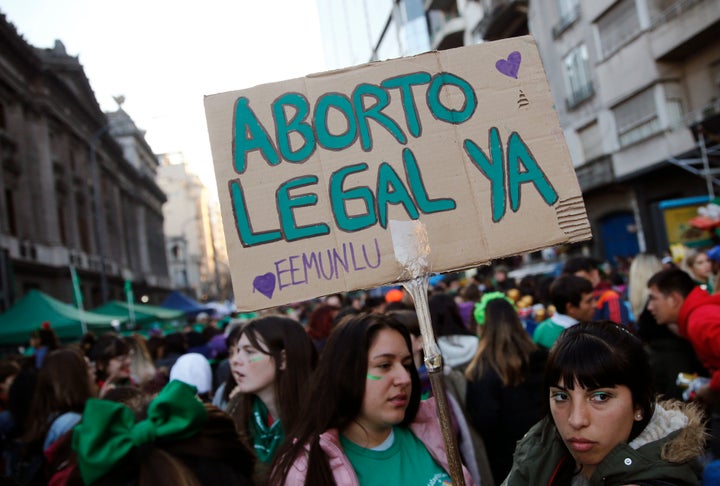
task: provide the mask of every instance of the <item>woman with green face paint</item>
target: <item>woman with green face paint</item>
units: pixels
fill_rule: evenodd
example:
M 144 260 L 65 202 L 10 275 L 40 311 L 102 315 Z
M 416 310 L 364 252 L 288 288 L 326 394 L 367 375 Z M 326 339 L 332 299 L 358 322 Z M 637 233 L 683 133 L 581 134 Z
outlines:
M 241 437 L 257 456 L 254 479 L 256 485 L 266 484 L 270 465 L 279 446 L 284 439 L 286 430 L 297 420 L 298 404 L 306 400 L 306 385 L 316 362 L 317 356 L 314 345 L 302 326 L 295 320 L 281 316 L 272 315 L 252 320 L 244 325 L 236 336 L 237 340 L 231 347 L 230 365 L 233 380 L 236 384 L 232 392 L 227 411 L 234 421 Z
M 288 431 L 288 437 L 277 454 L 270 479 L 270 485 L 327 485 L 360 486 L 370 484 L 407 484 L 442 485 L 450 482 L 448 461 L 433 398 L 421 402 L 418 374 L 413 359 L 409 333 L 404 325 L 389 316 L 365 313 L 346 318 L 334 329 L 322 352 L 317 368 L 311 380 L 308 399 L 301 403 L 300 419 Z M 463 469 L 467 486 L 472 485 L 473 481 L 468 471 Z

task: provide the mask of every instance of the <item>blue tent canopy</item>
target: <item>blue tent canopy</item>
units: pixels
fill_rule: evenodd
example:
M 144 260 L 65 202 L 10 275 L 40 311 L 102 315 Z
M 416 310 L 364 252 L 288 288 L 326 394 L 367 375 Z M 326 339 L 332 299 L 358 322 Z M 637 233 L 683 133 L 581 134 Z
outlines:
M 204 306 L 193 299 L 185 295 L 178 291 L 173 291 L 168 296 L 161 304 L 161 307 L 183 311 L 188 317 L 193 317 L 201 313 L 212 313 L 214 309 L 212 307 Z

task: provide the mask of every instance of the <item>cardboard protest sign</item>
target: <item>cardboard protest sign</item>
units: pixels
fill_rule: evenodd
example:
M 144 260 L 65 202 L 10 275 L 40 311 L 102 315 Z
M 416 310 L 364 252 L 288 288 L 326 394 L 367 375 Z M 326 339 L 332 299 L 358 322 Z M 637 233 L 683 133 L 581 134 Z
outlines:
M 257 310 L 337 292 L 372 287 L 402 280 L 404 271 L 396 260 L 391 231 L 392 221 L 419 221 L 426 226 L 433 273 L 473 267 L 490 260 L 591 237 L 583 201 L 535 43 L 526 36 L 323 73 L 205 97 L 206 114 L 237 305 L 240 310 Z

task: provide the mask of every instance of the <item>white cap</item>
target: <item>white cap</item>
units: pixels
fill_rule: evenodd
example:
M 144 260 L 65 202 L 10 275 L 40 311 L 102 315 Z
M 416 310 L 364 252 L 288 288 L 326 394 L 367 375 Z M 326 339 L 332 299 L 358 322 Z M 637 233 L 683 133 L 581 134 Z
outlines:
M 171 369 L 169 379 L 172 380 L 178 380 L 196 387 L 199 394 L 207 393 L 211 391 L 212 383 L 212 369 L 206 357 L 198 353 L 188 353 L 179 357 Z

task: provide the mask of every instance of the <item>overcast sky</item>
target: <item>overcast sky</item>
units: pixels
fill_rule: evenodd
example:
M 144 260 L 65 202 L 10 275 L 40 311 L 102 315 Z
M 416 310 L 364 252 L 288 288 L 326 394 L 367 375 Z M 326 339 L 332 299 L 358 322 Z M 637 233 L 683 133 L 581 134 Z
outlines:
M 216 189 L 204 113 L 203 96 L 296 77 L 325 70 L 315 0 L 205 0 L 201 1 L 133 0 L 0 0 L 0 10 L 31 45 L 38 47 L 52 47 L 56 39 L 61 39 L 70 55 L 78 56 L 102 109 L 110 112 L 117 108 L 112 96 L 123 94 L 127 98 L 123 108 L 146 133 L 146 139 L 156 153 L 183 152 L 191 168 L 216 195 Z

